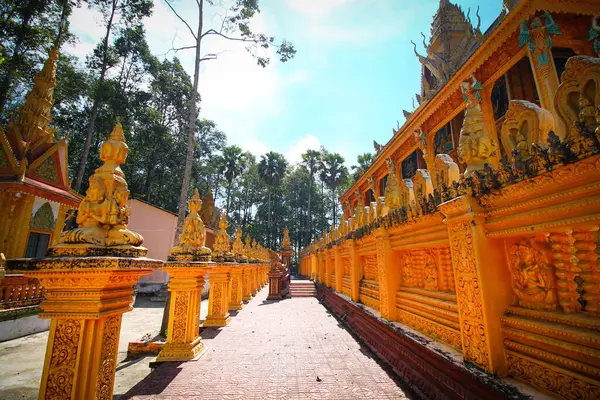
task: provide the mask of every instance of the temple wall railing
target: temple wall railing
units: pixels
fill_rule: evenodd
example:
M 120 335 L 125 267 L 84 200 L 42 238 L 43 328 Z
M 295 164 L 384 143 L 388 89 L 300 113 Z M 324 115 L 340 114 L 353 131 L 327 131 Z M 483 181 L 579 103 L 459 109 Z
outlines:
M 10 311 L 10 314 L 13 315 L 20 310 L 24 310 L 29 309 L 34 306 L 38 306 L 44 298 L 44 289 L 37 279 L 24 277 L 22 274 L 8 274 L 2 279 L 0 279 L 0 316 Z
M 430 170 L 421 170 L 410 182 L 396 180 L 391 166 L 392 183 L 385 196 L 369 207 L 357 207 L 353 216 L 303 250 L 300 259 L 301 273 L 310 276 L 339 293 L 380 313 L 383 318 L 404 324 L 460 351 L 465 360 L 492 374 L 517 378 L 545 392 L 571 399 L 600 397 L 600 144 L 600 59 L 578 56 L 570 59 L 554 97 L 555 110 L 551 114 L 538 106 L 512 101 L 503 127 L 509 159 L 502 159 L 497 168 L 485 167 L 457 180 L 450 179 L 453 167 L 451 159 L 438 155 Z M 551 131 L 541 131 L 551 117 L 561 120 L 563 140 Z M 335 273 L 319 267 L 321 260 L 333 260 Z M 428 185 L 427 177 L 433 178 L 433 185 Z

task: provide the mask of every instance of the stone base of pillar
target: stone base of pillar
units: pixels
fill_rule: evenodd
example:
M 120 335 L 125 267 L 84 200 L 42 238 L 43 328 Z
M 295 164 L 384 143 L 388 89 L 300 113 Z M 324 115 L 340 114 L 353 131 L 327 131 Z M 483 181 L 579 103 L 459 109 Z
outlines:
M 190 361 L 199 359 L 205 353 L 205 347 L 199 336 L 198 338 L 191 343 L 179 344 L 165 344 L 163 348 L 160 352 L 155 361 L 150 363 L 150 368 L 153 368 L 162 362 L 177 361 Z
M 230 311 L 235 311 L 242 310 L 244 306 L 243 302 L 239 304 L 231 304 L 230 302 L 228 309 Z
M 204 327 L 222 327 L 226 326 L 230 324 L 231 320 L 229 313 L 225 315 L 227 316 L 215 316 L 207 317 L 207 318 L 202 325 Z
M 244 302 L 248 302 L 254 297 L 251 295 L 247 295 L 249 296 L 243 296 L 242 299 Z

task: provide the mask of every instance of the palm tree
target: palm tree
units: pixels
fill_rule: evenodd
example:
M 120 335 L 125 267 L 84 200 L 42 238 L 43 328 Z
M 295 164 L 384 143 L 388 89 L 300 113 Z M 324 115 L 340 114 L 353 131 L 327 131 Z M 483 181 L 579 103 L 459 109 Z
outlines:
M 351 168 L 353 169 L 354 177 L 357 180 L 364 174 L 373 163 L 375 159 L 374 155 L 368 152 L 367 153 L 361 154 L 357 156 L 357 165 L 352 165 Z
M 308 171 L 310 179 L 310 187 L 308 193 L 308 218 L 309 220 L 308 225 L 309 235 L 307 243 L 310 243 L 312 240 L 312 206 L 311 201 L 312 187 L 314 186 L 315 174 L 319 171 L 321 164 L 321 153 L 316 150 L 307 150 L 307 152 L 302 155 L 302 164 Z
M 287 166 L 287 162 L 282 154 L 273 152 L 271 151 L 265 155 L 261 156 L 261 160 L 258 165 L 258 171 L 259 175 L 268 188 L 268 228 L 269 246 L 273 248 L 273 233 L 271 227 L 272 216 L 271 213 L 271 202 L 272 188 L 279 186 L 285 174 Z
M 246 157 L 241 148 L 235 145 L 224 147 L 222 155 L 222 161 L 219 166 L 219 171 L 224 177 L 228 184 L 226 192 L 226 209 L 229 213 L 231 191 L 234 180 L 244 171 L 246 164 Z
M 337 204 L 337 200 L 335 197 L 338 189 L 348 178 L 348 171 L 344 164 L 345 159 L 338 153 L 327 153 L 323 159 L 323 165 L 322 178 L 332 194 L 332 199 L 333 207 L 332 211 L 333 217 L 333 224 L 336 225 Z

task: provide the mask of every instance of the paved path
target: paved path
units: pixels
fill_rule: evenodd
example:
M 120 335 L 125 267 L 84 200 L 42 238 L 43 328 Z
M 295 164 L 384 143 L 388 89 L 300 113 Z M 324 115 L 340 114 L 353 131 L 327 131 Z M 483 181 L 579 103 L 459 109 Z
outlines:
M 406 394 L 359 343 L 339 324 L 315 298 L 294 298 L 277 302 L 265 301 L 269 290 L 265 289 L 233 318 L 230 326 L 223 328 L 208 328 L 201 331 L 207 351 L 199 360 L 193 362 L 165 364 L 155 370 L 121 398 L 148 399 L 302 399 L 398 399 L 407 398 Z

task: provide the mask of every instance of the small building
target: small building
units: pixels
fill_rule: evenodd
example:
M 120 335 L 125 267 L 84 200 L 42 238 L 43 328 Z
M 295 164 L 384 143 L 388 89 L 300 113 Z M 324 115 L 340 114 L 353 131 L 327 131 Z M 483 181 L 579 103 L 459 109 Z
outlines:
M 56 84 L 56 62 L 58 58 L 58 50 L 53 48 L 40 73 L 36 76 L 34 85 L 18 113 L 11 121 L 5 131 L 0 128 L 0 214 L 2 218 L 0 225 L 0 251 L 8 258 L 43 256 L 48 248 L 62 230 L 68 213 L 77 208 L 82 197 L 71 190 L 68 177 L 68 148 L 66 139 L 56 140 L 54 134 L 54 128 L 50 127 L 50 111 L 53 104 L 53 91 Z

